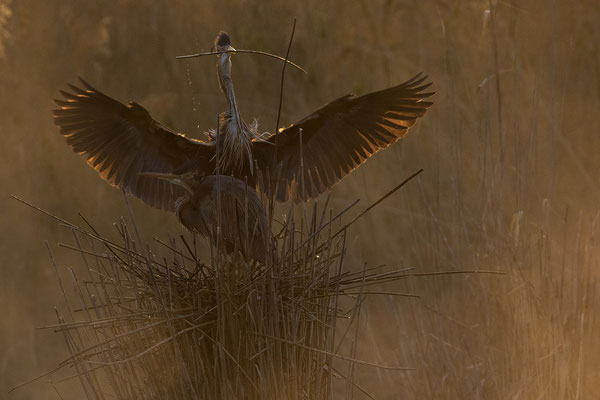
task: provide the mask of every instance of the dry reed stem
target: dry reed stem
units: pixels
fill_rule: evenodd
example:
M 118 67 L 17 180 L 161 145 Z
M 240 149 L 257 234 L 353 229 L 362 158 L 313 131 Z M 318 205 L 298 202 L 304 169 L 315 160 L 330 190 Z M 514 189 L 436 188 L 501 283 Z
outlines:
M 309 217 L 304 206 L 300 223 L 296 224 L 294 208 L 290 207 L 277 240 L 277 254 L 264 264 L 240 257 L 240 253 L 226 254 L 218 238 L 208 266 L 199 262 L 196 250 L 182 237 L 183 250 L 179 250 L 177 241 L 170 236 L 170 244 L 155 238 L 164 252 L 157 252 L 148 245 L 142 246 L 142 239 L 127 199 L 133 233 L 122 218 L 116 225 L 119 241 L 104 237 L 82 216 L 88 228 L 84 229 L 18 199 L 37 210 L 53 217 L 72 231 L 75 245 L 60 243 L 61 247 L 81 255 L 88 277 L 82 280 L 70 268 L 71 292 L 64 287 L 59 269 L 48 244 L 48 249 L 67 308 L 67 317 L 57 312 L 58 323 L 43 327 L 63 334 L 70 355 L 59 366 L 74 368 L 88 399 L 104 399 L 106 390 L 117 398 L 142 398 L 185 399 L 189 398 L 332 399 L 331 378 L 344 376 L 333 366 L 341 361 L 348 362 L 347 387 L 364 392 L 353 380 L 354 365 L 395 370 L 409 370 L 413 368 L 381 365 L 355 358 L 358 326 L 354 327 L 353 346 L 350 355 L 340 354 L 340 349 L 353 322 L 360 317 L 360 309 L 367 295 L 415 296 L 410 294 L 383 290 L 367 291 L 366 286 L 394 281 L 416 275 L 408 268 L 382 272 L 381 266 L 367 267 L 358 272 L 345 272 L 344 263 L 346 228 L 407 182 L 410 177 L 343 225 L 341 220 L 354 204 L 326 220 L 326 209 L 320 210 L 316 201 Z M 341 337 L 336 339 L 336 320 L 349 317 L 350 323 Z M 340 309 L 340 297 L 356 296 L 355 304 L 347 310 Z M 333 224 L 341 225 L 338 231 Z

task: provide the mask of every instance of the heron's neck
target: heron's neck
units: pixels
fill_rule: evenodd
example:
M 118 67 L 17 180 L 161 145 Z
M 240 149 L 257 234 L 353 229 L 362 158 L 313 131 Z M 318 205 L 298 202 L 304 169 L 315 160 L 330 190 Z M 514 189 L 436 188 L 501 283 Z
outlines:
M 241 122 L 239 111 L 235 97 L 231 75 L 231 60 L 230 56 L 223 54 L 218 61 L 218 75 L 220 87 L 224 94 L 227 102 L 228 110 L 234 119 Z
M 184 211 L 185 207 L 190 204 L 191 198 L 191 194 L 186 191 L 186 193 L 175 200 L 175 209 L 176 215 L 182 225 L 188 229 L 192 231 L 192 227 L 188 226 L 187 222 L 187 218 L 185 218 Z
M 217 69 L 220 87 L 226 98 L 228 107 L 221 128 L 217 134 L 223 134 L 223 149 L 220 164 L 223 169 L 227 169 L 231 168 L 236 169 L 241 168 L 245 159 L 249 165 L 251 174 L 253 170 L 251 146 L 253 135 L 241 118 L 235 97 L 231 75 L 231 63 L 230 56 L 225 55 L 221 55 L 218 61 Z

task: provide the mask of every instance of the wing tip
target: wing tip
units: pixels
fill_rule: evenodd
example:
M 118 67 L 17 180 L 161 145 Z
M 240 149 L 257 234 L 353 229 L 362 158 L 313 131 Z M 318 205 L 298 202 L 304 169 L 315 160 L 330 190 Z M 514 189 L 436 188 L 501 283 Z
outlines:
M 78 77 L 79 80 L 89 91 L 96 92 L 98 91 L 86 81 L 83 77 L 79 76 Z
M 65 98 L 69 100 L 72 100 L 74 96 L 74 95 L 68 92 L 63 90 L 59 90 L 59 93 Z
M 86 95 L 86 91 L 72 84 L 68 83 L 69 88 L 75 93 L 79 94 L 80 95 Z
M 56 99 L 57 98 L 53 99 L 52 98 L 52 102 L 57 106 L 61 108 L 59 109 L 54 109 L 52 110 L 53 112 L 56 111 L 63 109 L 66 105 L 64 100 Z

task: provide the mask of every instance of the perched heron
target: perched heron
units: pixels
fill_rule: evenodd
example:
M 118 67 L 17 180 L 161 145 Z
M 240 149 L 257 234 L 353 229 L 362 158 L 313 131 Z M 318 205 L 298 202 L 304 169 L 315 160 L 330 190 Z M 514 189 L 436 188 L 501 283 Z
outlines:
M 235 97 L 231 75 L 231 54 L 226 51 L 236 51 L 231 45 L 230 37 L 225 32 L 220 32 L 214 43 L 213 49 L 219 52 L 226 52 L 218 55 L 217 70 L 217 74 L 220 87 L 225 96 L 227 104 L 227 110 L 220 114 L 219 132 L 213 132 L 212 138 L 217 139 L 220 133 L 223 138 L 223 151 L 219 161 L 220 171 L 226 171 L 241 172 L 245 167 L 249 169 L 250 174 L 253 175 L 252 141 L 261 139 L 258 133 L 258 125 L 255 119 L 252 125 L 249 125 L 241 118 Z
M 216 141 L 220 146 L 219 173 L 248 181 L 252 187 L 258 184 L 257 166 L 267 182 L 262 189 L 267 196 L 273 195 L 277 201 L 286 201 L 293 192 L 297 202 L 311 199 L 333 186 L 372 155 L 403 137 L 433 103 L 424 100 L 434 93 L 424 92 L 430 84 L 425 84 L 426 77 L 420 74 L 397 86 L 357 97 L 349 94 L 331 102 L 298 122 L 265 137 L 258 135 L 256 124 L 246 124 L 241 118 L 235 98 L 231 76 L 231 59 L 233 52 L 218 55 L 217 69 L 220 86 L 226 97 L 227 110 L 221 114 L 219 132 L 213 132 L 210 140 L 205 141 L 189 138 L 160 124 L 139 104 L 131 102 L 126 105 L 102 93 L 81 79 L 84 89 L 71 85 L 72 93 L 61 91 L 66 100 L 55 100 L 60 108 L 53 111 L 54 121 L 74 151 L 86 157 L 88 164 L 98 171 L 103 178 L 113 185 L 124 189 L 154 207 L 173 211 L 176 199 L 182 196 L 182 189 L 170 181 L 158 180 L 139 174 L 145 172 L 178 173 L 199 171 L 204 175 L 216 174 Z M 234 51 L 229 36 L 221 31 L 215 41 L 216 51 Z
M 237 178 L 219 175 L 203 176 L 199 171 L 191 171 L 181 174 L 158 173 L 146 172 L 140 174 L 146 177 L 157 178 L 182 188 L 184 193 L 175 200 L 175 212 L 179 220 L 184 227 L 209 239 L 216 246 L 218 238 L 217 227 L 219 225 L 221 238 L 226 252 L 232 253 L 238 250 L 244 255 L 265 263 L 267 259 L 273 257 L 274 251 L 272 244 L 272 237 L 268 232 L 268 226 L 265 208 L 256 191 Z

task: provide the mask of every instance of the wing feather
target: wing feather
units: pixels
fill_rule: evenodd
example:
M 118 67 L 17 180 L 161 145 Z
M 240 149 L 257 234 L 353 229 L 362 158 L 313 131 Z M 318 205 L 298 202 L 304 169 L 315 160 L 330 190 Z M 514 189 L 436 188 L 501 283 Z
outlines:
M 97 171 L 101 177 L 116 187 L 122 188 L 154 207 L 166 210 L 173 211 L 175 199 L 182 194 L 181 189 L 163 181 L 157 183 L 156 179 L 140 176 L 140 172 L 182 173 L 187 168 L 205 169 L 207 174 L 211 173 L 211 160 L 215 149 L 207 143 L 187 137 L 157 123 L 143 107 L 135 103 L 124 104 L 102 93 L 80 78 L 83 88 L 68 84 L 71 92 L 59 91 L 64 98 L 54 101 L 60 108 L 53 111 L 54 121 L 69 146 L 77 153 L 85 157 L 89 165 Z
M 419 74 L 400 85 L 361 96 L 346 95 L 328 104 L 296 123 L 280 131 L 269 139 L 269 143 L 255 142 L 255 156 L 261 168 L 276 168 L 279 173 L 278 189 L 276 195 L 277 200 L 286 201 L 296 185 L 296 201 L 306 200 L 315 197 L 332 186 L 378 151 L 387 147 L 405 135 L 418 119 L 424 116 L 427 110 L 433 103 L 423 100 L 435 94 L 431 92 L 424 92 L 432 83 L 426 83 L 427 77 Z M 301 171 L 299 140 L 299 130 L 302 129 L 302 142 L 304 158 L 303 166 L 305 171 Z M 305 178 L 305 188 L 299 188 L 301 173 Z M 273 152 L 272 144 L 277 147 Z

